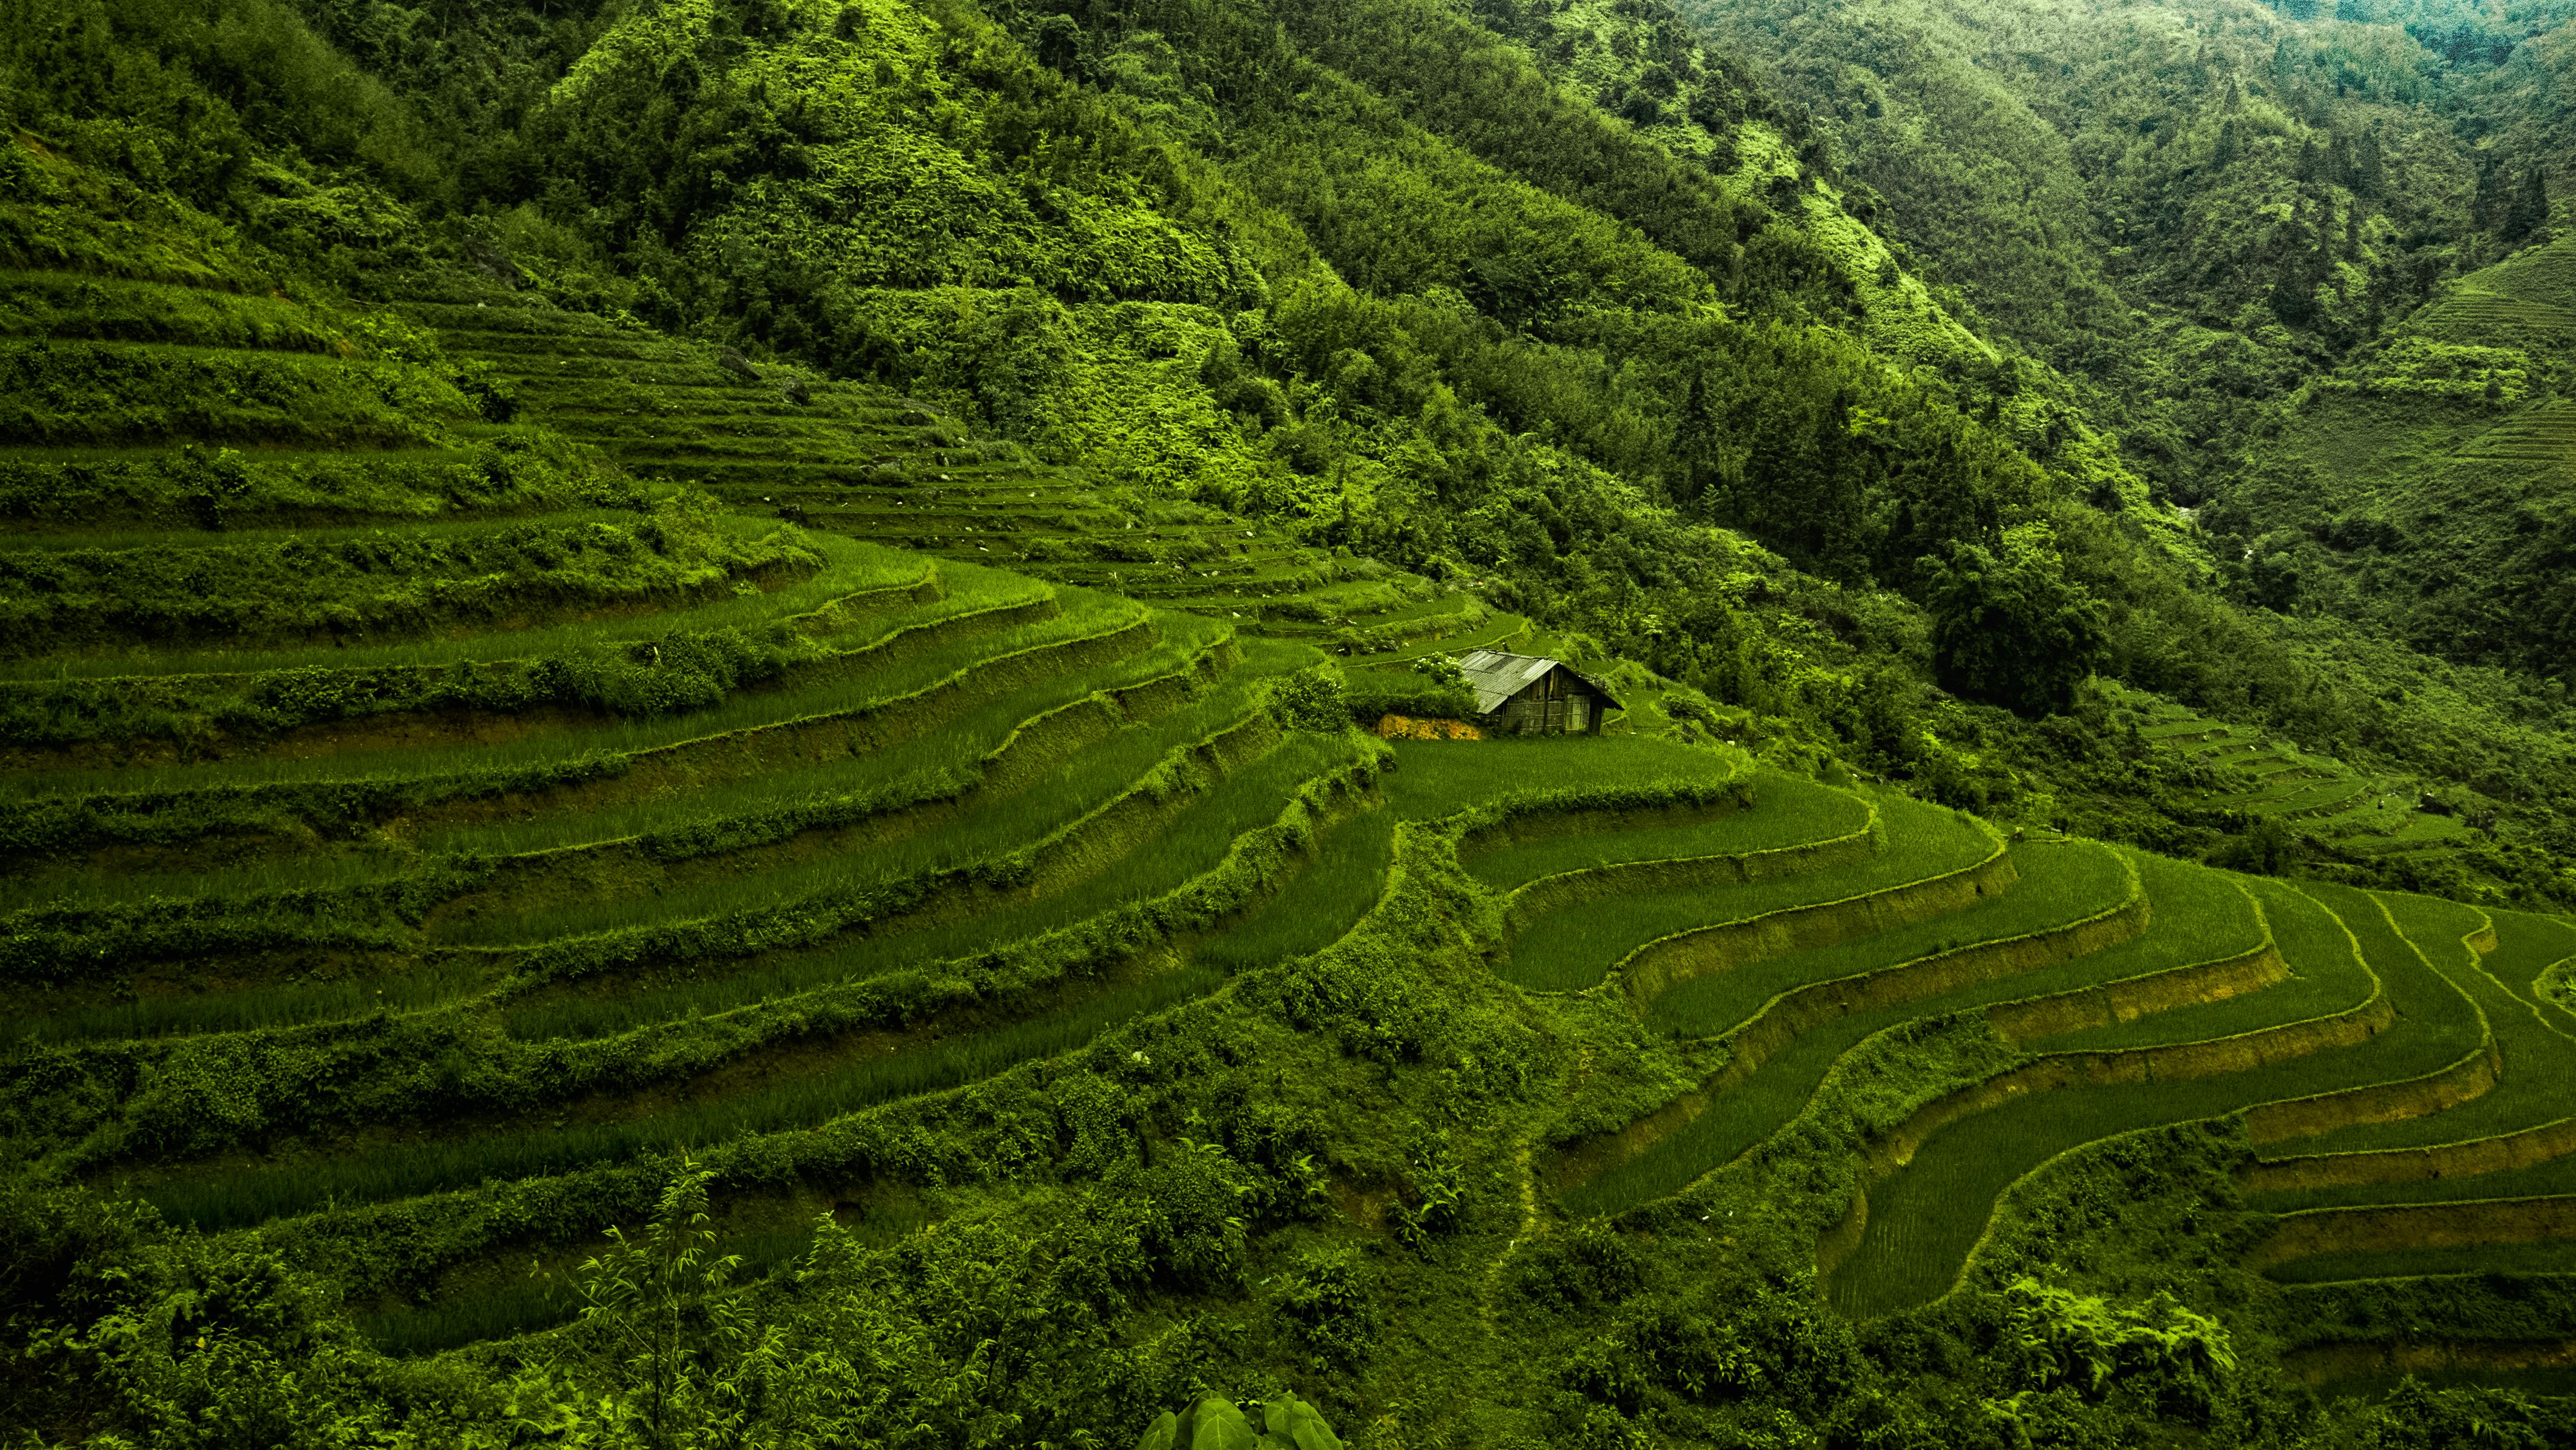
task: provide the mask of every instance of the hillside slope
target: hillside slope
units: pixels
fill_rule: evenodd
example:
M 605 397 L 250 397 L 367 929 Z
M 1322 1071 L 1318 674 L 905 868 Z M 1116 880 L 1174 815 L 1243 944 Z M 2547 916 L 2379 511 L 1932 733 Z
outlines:
M 2541 731 L 2436 695 L 2387 704 L 2355 765 L 2083 670 L 2200 653 L 2312 728 L 2407 659 L 2340 679 L 2199 590 L 2190 538 L 2157 532 L 2056 381 L 1928 303 L 1737 71 L 1687 37 L 1600 33 L 1559 59 L 1632 88 L 1615 116 L 1546 77 L 1513 26 L 1420 9 L 1045 16 L 891 4 L 316 10 L 211 0 L 10 16 L 0 426 L 0 1139 L 22 1169 L 0 1187 L 1 1421 L 41 1442 L 210 1446 L 1092 1444 L 1130 1436 L 1203 1393 L 1316 1404 L 1350 1444 L 2408 1444 L 2571 1433 L 2570 928 L 2499 898 L 2546 901 L 2556 859 L 2500 822 L 2387 803 L 2502 761 L 2554 782 Z M 1460 709 L 1449 653 L 1497 643 L 1575 657 L 1626 705 L 1602 738 L 1388 742 L 1364 727 Z M 2048 829 L 2073 807 L 2279 873 L 2262 877 Z M 2378 1405 L 2334 1394 L 2436 1367 L 2466 1383 Z M 2385 885 L 2486 867 L 2479 906 Z M 2332 823 L 2315 862 L 2248 823 Z
M 2565 6 L 2350 5 L 1686 6 L 1689 15 L 1776 70 L 1787 99 L 1812 109 L 1838 160 L 1882 198 L 1882 224 L 1966 296 L 1986 323 L 2087 383 L 2090 406 L 2112 420 L 2133 461 L 2179 503 L 2210 499 L 2267 403 L 2431 298 L 2437 285 L 2494 261 L 2547 223 L 2542 173 L 2560 167 Z
M 2563 362 L 2576 338 L 2576 238 L 2563 237 L 2467 275 L 2340 371 L 2315 383 L 2283 410 L 2276 434 L 2256 449 L 2256 466 L 2210 523 L 2244 538 L 2256 561 L 2252 583 L 2276 609 L 2326 612 L 2359 619 L 2448 657 L 2565 678 L 2573 665 L 2564 583 L 2569 505 L 2576 500 L 2576 377 Z
M 463 275 L 405 305 L 424 385 L 368 435 L 321 439 L 322 404 L 284 405 L 258 426 L 311 422 L 296 450 L 204 453 L 224 436 L 138 425 L 81 447 L 12 435 L 13 465 L 89 510 L 24 520 L 0 558 L 99 579 L 91 629 L 24 642 L 19 699 L 58 723 L 22 733 L 9 776 L 9 1140 L 41 1173 L 10 1198 L 20 1312 L 82 1329 L 169 1316 L 175 1338 L 43 1339 L 10 1389 L 13 1419 L 167 1436 L 175 1414 L 241 1423 L 263 1444 L 408 1436 L 501 1445 L 529 1423 L 665 1443 L 855 1438 L 997 1414 L 1028 1437 L 1125 1434 L 1201 1384 L 1271 1400 L 1292 1386 L 1367 1444 L 1419 1423 L 1482 1438 L 1604 1433 L 1721 1445 L 1770 1423 L 1969 1434 L 1984 1400 L 2058 1394 L 2059 1372 L 1986 1352 L 1984 1323 L 2136 1325 L 2170 1346 L 2034 1413 L 2119 1438 L 2194 1423 L 2242 1443 L 2341 1429 L 2268 1386 L 2456 1355 L 2540 1388 L 2576 1310 L 2564 1288 L 2575 1146 L 2557 1089 L 2576 1031 L 2542 985 L 2576 950 L 2565 924 L 2413 897 L 2290 887 L 2070 838 L 2022 838 L 1888 789 L 1809 780 L 1639 728 L 1601 739 L 1387 745 L 1361 734 L 1303 614 L 1362 585 L 1439 595 L 1398 575 L 1352 579 L 1251 529 L 1076 530 L 1083 494 L 913 400 L 570 314 Z M 316 624 L 243 614 L 221 644 L 146 604 L 158 578 L 234 579 L 276 538 L 322 603 L 337 560 L 380 582 Z M 743 499 L 727 461 L 761 448 L 801 460 L 768 500 L 813 527 L 725 512 L 695 486 L 652 478 L 686 460 Z M 224 291 L 55 272 L 117 303 L 96 316 L 222 317 Z M 227 377 L 297 357 L 192 320 L 163 338 Z M 621 595 L 617 567 L 566 577 L 565 527 L 629 570 L 699 559 L 697 578 Z M 1139 564 L 1138 599 L 993 569 L 991 541 L 1045 575 Z M 616 1348 L 642 1314 L 678 1312 L 688 1348 L 656 1365 Z M 459 548 L 489 532 L 519 550 L 469 594 L 441 586 Z M 62 324 L 47 346 L 77 373 L 138 346 Z M 432 382 L 444 372 L 516 400 L 503 423 Z M 559 524 L 541 489 L 556 478 L 600 500 Z M 557 602 L 538 616 L 490 606 L 541 588 Z M 535 499 L 458 489 L 504 471 Z M 635 482 L 555 428 L 626 458 Z M 851 539 L 894 530 L 931 553 Z

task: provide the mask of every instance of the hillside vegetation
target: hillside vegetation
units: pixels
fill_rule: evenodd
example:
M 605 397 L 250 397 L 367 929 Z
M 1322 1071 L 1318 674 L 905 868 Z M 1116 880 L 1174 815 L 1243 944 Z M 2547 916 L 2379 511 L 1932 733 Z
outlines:
M 1880 222 L 2000 332 L 2066 371 L 2163 495 L 2190 506 L 2220 495 L 2273 404 L 2467 275 L 2548 234 L 2551 169 L 2565 167 L 2566 6 L 2343 3 L 1889 5 L 1857 9 L 1792 3 L 1757 6 L 1688 5 L 1686 13 L 1773 67 L 1786 102 L 1810 109 L 1835 163 L 1872 192 Z
M 2550 1445 L 2574 1433 L 2576 1129 L 2564 721 L 2532 677 L 2410 650 L 2397 617 L 2288 618 L 2223 597 L 2204 532 L 2159 507 L 2083 379 L 1914 274 L 1871 200 L 1743 62 L 1659 7 L 1459 12 L 1426 3 L 1113 10 L 695 0 L 568 8 L 0 3 L 0 368 L 0 1135 L 20 1169 L 0 1191 L 0 1425 L 30 1446 L 946 1445 Z M 1572 659 L 1623 705 L 1601 737 L 1390 741 L 1380 722 L 1464 714 L 1454 655 L 1491 645 Z M 2442 306 L 2530 303 L 2536 251 Z M 2333 373 L 2309 409 L 2372 395 L 2367 374 Z M 2543 412 L 2482 447 L 2546 447 Z

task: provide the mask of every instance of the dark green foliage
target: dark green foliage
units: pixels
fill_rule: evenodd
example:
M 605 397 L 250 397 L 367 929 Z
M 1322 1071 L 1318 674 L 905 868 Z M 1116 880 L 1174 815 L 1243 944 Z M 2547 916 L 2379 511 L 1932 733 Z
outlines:
M 16 692 L 3 716 L 10 739 L 27 746 L 104 739 L 227 737 L 252 740 L 326 722 L 409 712 L 521 712 L 560 706 L 636 719 L 714 706 L 750 686 L 774 681 L 815 652 L 789 627 L 764 630 L 678 631 L 630 644 L 602 646 L 563 656 L 439 668 L 326 669 L 319 667 L 270 671 L 223 682 L 234 690 L 210 690 L 186 677 L 164 683 L 127 679 Z
M 445 377 L 399 362 L 347 363 L 295 353 L 192 354 L 124 347 L 59 345 L 42 342 L 0 342 L 0 384 L 9 402 L 0 408 L 0 442 L 47 445 L 143 443 L 185 438 L 264 443 L 404 445 L 431 442 L 436 420 L 470 415 L 472 407 Z
M 2211 864 L 2230 869 L 2272 875 L 2287 875 L 2298 858 L 2295 839 L 2289 827 L 2275 816 L 2259 815 L 2247 821 L 2242 832 L 2210 855 Z
M 1323 1366 L 1348 1369 L 1364 1364 L 1376 1347 L 1380 1327 L 1373 1271 L 1350 1250 L 1306 1253 L 1283 1280 L 1277 1293 L 1276 1306 L 1300 1343 Z
M 390 521 L 479 513 L 509 513 L 573 507 L 644 506 L 650 494 L 572 454 L 562 439 L 540 434 L 496 438 L 458 452 L 284 454 L 190 445 L 154 456 L 11 460 L 0 467 L 0 513 L 15 521 L 61 526 L 124 523 L 164 528 Z
M 1961 694 L 2002 704 L 2028 716 L 2064 710 L 2105 654 L 2105 629 L 2100 606 L 2081 585 L 2068 579 L 2051 535 L 2028 526 L 2008 532 L 1996 551 L 1972 543 L 1959 546 L 1945 559 L 1927 559 L 1933 649 L 1943 684 Z
M 2150 1414 L 2205 1418 L 2228 1391 L 2239 1362 L 2224 1326 L 2161 1295 L 2137 1307 L 2111 1305 L 2097 1296 L 2078 1295 L 2025 1278 L 2006 1286 L 2004 1330 L 2016 1373 L 2029 1389 L 2043 1392 L 2063 1387 L 2095 1400 L 2116 1391 L 2141 1397 Z
M 1272 684 L 1269 697 L 1271 711 L 1286 728 L 1338 732 L 1349 720 L 1341 671 L 1328 665 L 1286 676 Z
M 0 564 L 8 604 L 0 606 L 0 656 L 79 653 L 140 643 L 170 646 L 213 640 L 255 643 L 322 637 L 352 643 L 420 635 L 461 625 L 490 625 L 535 611 L 603 612 L 644 602 L 697 598 L 767 574 L 793 576 L 822 562 L 782 533 L 764 542 L 747 541 L 712 526 L 703 512 L 675 502 L 637 518 L 612 516 L 388 533 L 233 535 L 175 545 L 150 538 L 18 551 Z
M 2515 1392 L 2472 1388 L 2432 1389 L 2409 1377 L 2385 1401 L 2368 1409 L 2342 1432 L 2351 1438 L 2341 1441 L 2362 1450 L 2467 1450 L 2471 1447 L 2509 1447 L 2513 1450 L 2535 1450 L 2562 1442 L 2576 1431 L 2576 1413 L 2564 1398 L 2536 1403 Z
M 1514 1292 L 1530 1300 L 1532 1311 L 1555 1315 L 1590 1315 L 1614 1309 L 1647 1285 L 1648 1261 L 1633 1242 L 1598 1219 L 1584 1219 L 1534 1245 L 1514 1266 Z
M 2547 189 L 2547 166 L 2536 162 L 2529 169 L 2505 210 L 2498 227 L 2499 239 L 2510 247 L 2527 243 L 2549 220 L 2550 207 Z
M 1350 718 L 1364 726 L 1372 726 L 1388 714 L 1423 718 L 1464 719 L 1473 714 L 1474 696 L 1451 669 L 1445 673 L 1416 668 L 1399 671 L 1387 669 L 1353 671 L 1344 681 L 1342 697 Z

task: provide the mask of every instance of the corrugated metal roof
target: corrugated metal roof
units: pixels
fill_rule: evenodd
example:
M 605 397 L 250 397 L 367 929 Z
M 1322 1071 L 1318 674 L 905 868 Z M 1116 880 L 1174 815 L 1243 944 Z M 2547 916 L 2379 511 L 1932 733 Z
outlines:
M 1563 662 L 1549 658 L 1517 655 L 1489 649 L 1476 649 L 1459 658 L 1459 663 L 1475 692 L 1477 714 L 1488 714 Z M 1568 667 L 1568 672 L 1604 698 L 1612 708 L 1622 708 L 1608 691 L 1595 682 Z
M 1479 714 L 1490 713 L 1557 664 L 1554 660 L 1480 649 L 1461 656 L 1460 664 L 1476 694 L 1476 707 Z

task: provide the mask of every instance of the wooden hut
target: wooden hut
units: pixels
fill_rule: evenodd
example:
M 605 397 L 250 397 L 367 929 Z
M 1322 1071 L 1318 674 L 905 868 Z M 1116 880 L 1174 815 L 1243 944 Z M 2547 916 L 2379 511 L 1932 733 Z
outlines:
M 1622 708 L 1607 690 L 1557 660 L 1478 649 L 1463 656 L 1459 662 L 1475 692 L 1477 721 L 1488 734 L 1600 734 L 1607 711 Z

